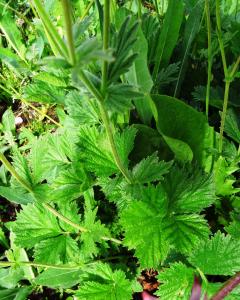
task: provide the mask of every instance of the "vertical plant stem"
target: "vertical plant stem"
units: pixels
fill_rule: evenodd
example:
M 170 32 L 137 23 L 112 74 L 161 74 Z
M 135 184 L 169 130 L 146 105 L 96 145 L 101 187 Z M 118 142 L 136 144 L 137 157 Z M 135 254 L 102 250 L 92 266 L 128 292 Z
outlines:
M 141 0 L 138 0 L 138 18 L 141 19 L 142 15 L 141 7 L 142 5 Z
M 214 296 L 212 296 L 211 300 L 221 300 L 223 299 L 230 294 L 233 289 L 237 287 L 240 283 L 240 273 L 237 273 L 234 277 L 230 278 L 220 289 Z
M 212 67 L 212 52 L 211 33 L 211 26 L 210 13 L 209 0 L 205 0 L 205 6 L 206 20 L 207 26 L 208 44 L 208 64 L 207 81 L 206 100 L 206 115 L 208 119 L 209 109 L 210 92 L 212 73 L 211 74 Z
M 70 0 L 61 0 L 62 4 L 63 12 L 64 13 L 65 29 L 67 38 L 68 46 L 68 51 L 69 59 L 71 64 L 74 65 L 76 60 L 75 55 L 75 51 L 73 35 L 72 30 L 72 11 L 71 7 Z
M 217 33 L 221 54 L 223 66 L 225 78 L 226 78 L 228 74 L 228 70 L 227 65 L 225 52 L 224 47 L 222 36 L 221 23 L 220 6 L 220 0 L 216 0 L 216 13 L 217 29 Z
M 219 153 L 222 153 L 223 143 L 223 135 L 225 123 L 226 116 L 228 103 L 229 93 L 230 85 L 231 81 L 227 80 L 226 79 L 225 86 L 224 99 L 222 115 L 221 116 L 220 134 L 219 143 Z
M 105 0 L 104 3 L 104 15 L 103 34 L 103 50 L 105 51 L 108 49 L 109 45 L 109 40 L 110 22 L 110 0 Z M 108 68 L 108 62 L 105 60 L 104 59 L 102 66 L 102 84 L 101 89 L 104 99 L 105 97 L 106 90 L 107 84 L 107 80 L 108 80 L 107 76 Z
M 108 114 L 103 105 L 103 103 L 100 103 L 99 108 L 100 106 L 100 111 L 102 120 L 106 129 L 106 131 L 111 148 L 116 164 L 123 175 L 130 184 L 132 183 L 132 179 L 130 174 L 129 173 L 129 172 L 124 166 L 122 162 L 118 152 L 116 146 L 113 136 L 113 134 L 109 118 Z

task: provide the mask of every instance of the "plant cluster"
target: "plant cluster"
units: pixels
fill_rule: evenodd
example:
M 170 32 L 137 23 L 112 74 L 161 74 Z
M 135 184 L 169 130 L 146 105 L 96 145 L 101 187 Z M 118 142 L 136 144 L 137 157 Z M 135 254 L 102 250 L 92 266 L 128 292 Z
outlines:
M 23 300 L 44 292 L 46 288 L 54 289 L 60 299 L 99 300 L 129 300 L 141 295 L 143 288 L 138 281 L 142 271 L 152 269 L 156 270 L 159 287 L 153 294 L 162 300 L 221 299 L 236 300 L 240 298 L 240 209 L 239 186 L 240 138 L 239 109 L 240 17 L 238 0 L 229 0 L 127 1 L 37 0 L 10 2 L 0 0 L 0 28 L 1 32 L 0 65 L 0 77 L 1 101 L 9 104 L 2 116 L 0 128 L 0 196 L 13 206 L 17 214 L 7 221 L 1 220 L 0 235 L 1 252 L 0 269 L 0 300 Z M 20 117 L 23 123 L 20 127 L 15 118 Z

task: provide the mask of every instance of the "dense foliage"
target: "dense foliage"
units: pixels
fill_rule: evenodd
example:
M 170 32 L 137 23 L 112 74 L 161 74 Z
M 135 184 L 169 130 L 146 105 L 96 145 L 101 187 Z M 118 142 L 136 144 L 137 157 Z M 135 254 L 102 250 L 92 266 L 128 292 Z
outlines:
M 0 207 L 0 242 L 1 246 L 0 277 L 0 300 L 24 300 L 40 294 L 40 299 L 119 300 L 139 299 L 144 288 L 139 278 L 151 270 L 155 270 L 160 285 L 151 292 L 162 300 L 195 299 L 221 299 L 236 300 L 240 298 L 239 276 L 240 268 L 240 201 L 239 194 L 240 130 L 239 73 L 240 53 L 240 3 L 236 0 L 171 0 L 167 1 L 115 0 L 48 0 L 12 1 L 0 0 L 0 80 L 2 116 L 0 130 L 0 195 L 5 202 Z M 6 207 L 13 216 L 3 219 Z M 46 294 L 46 289 L 55 291 L 50 296 Z M 224 291 L 222 286 L 227 281 Z

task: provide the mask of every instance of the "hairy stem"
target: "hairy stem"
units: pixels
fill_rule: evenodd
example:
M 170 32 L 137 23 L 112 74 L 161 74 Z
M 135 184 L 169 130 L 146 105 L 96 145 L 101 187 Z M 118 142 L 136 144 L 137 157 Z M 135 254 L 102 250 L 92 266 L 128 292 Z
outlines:
M 217 29 L 217 33 L 219 44 L 222 60 L 224 72 L 225 78 L 226 78 L 228 74 L 228 70 L 227 65 L 225 52 L 224 47 L 222 36 L 221 22 L 220 9 L 220 0 L 216 0 L 216 13 Z
M 219 153 L 222 153 L 223 143 L 223 135 L 225 123 L 226 116 L 228 103 L 229 94 L 230 84 L 231 82 L 227 80 L 225 83 L 224 101 L 223 105 L 223 109 L 221 117 L 220 133 L 219 142 Z
M 206 115 L 208 119 L 209 109 L 210 89 L 211 84 L 212 72 L 211 74 L 212 64 L 212 52 L 211 33 L 211 26 L 210 13 L 209 0 L 205 0 L 205 5 L 206 21 L 207 25 L 208 41 L 208 76 L 207 81 L 206 100 Z
M 211 299 L 212 300 L 221 300 L 225 298 L 226 296 L 230 294 L 230 292 L 240 284 L 240 272 L 233 277 L 228 280 L 220 289 Z
M 104 15 L 103 34 L 103 51 L 105 51 L 108 49 L 109 45 L 109 40 L 110 22 L 110 0 L 105 0 L 104 3 Z M 105 97 L 105 95 L 107 86 L 107 82 L 108 78 L 107 79 L 108 66 L 108 62 L 105 60 L 104 59 L 102 66 L 102 84 L 101 89 L 104 99 Z
M 122 162 L 118 152 L 116 146 L 114 139 L 108 114 L 104 107 L 102 103 L 100 103 L 99 108 L 100 106 L 100 111 L 102 120 L 106 129 L 106 131 L 111 147 L 112 151 L 116 164 L 123 175 L 130 184 L 132 183 L 132 179 L 130 174 L 129 172 L 124 166 Z
M 74 65 L 76 61 L 75 52 L 74 42 L 72 28 L 72 13 L 71 7 L 70 0 L 61 0 L 62 4 L 63 12 L 64 12 L 65 28 L 67 39 L 68 45 L 68 49 L 69 59 L 71 64 Z
M 74 269 L 78 269 L 82 266 L 76 266 L 78 265 L 72 266 L 62 265 L 44 264 L 32 262 L 26 261 L 15 262 L 11 261 L 1 261 L 0 263 L 0 267 L 7 267 L 22 266 L 26 266 L 39 267 L 44 268 L 59 269 L 70 270 Z

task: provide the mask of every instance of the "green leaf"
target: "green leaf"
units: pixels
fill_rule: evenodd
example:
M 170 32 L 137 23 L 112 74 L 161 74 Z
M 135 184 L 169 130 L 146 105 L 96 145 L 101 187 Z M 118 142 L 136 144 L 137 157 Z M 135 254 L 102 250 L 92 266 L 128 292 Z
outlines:
M 10 201 L 18 204 L 25 205 L 29 203 L 32 203 L 34 200 L 33 196 L 24 189 L 20 187 L 15 187 L 11 186 L 11 187 L 0 186 L 0 195 Z
M 34 247 L 37 243 L 48 238 L 57 236 L 62 233 L 55 216 L 41 206 L 36 204 L 29 204 L 26 206 L 24 206 L 22 210 L 17 215 L 17 220 L 11 223 L 10 227 L 16 235 L 15 243 L 20 246 L 28 248 Z
M 29 287 L 25 287 L 10 289 L 5 289 L 1 290 L 0 288 L 0 299 L 3 300 L 26 300 L 29 294 L 31 294 L 33 288 L 31 286 Z
M 215 190 L 215 185 L 213 180 L 213 176 L 204 173 L 197 168 L 192 167 L 188 169 L 186 168 L 179 168 L 175 166 L 166 177 L 166 179 L 163 184 L 168 194 L 170 201 L 170 207 L 173 212 L 184 213 L 199 213 L 205 208 L 209 206 L 216 201 Z
M 238 192 L 239 192 L 239 188 L 234 188 L 234 183 L 236 182 L 236 178 L 232 174 L 238 170 L 239 168 L 237 164 L 233 164 L 233 165 L 229 164 L 224 157 L 220 156 L 214 165 L 214 176 L 216 187 L 216 194 L 219 195 L 225 196 L 232 195 Z
M 8 248 L 9 247 L 7 239 L 5 236 L 5 234 L 2 228 L 0 226 L 0 244 L 6 248 Z
M 11 108 L 8 108 L 4 113 L 2 116 L 2 121 L 4 137 L 6 140 L 10 145 L 10 146 L 14 146 L 14 137 L 16 129 L 15 128 L 15 117 L 13 113 Z
M 155 64 L 154 68 L 153 75 L 154 80 L 156 80 L 158 73 L 159 69 L 163 67 L 165 68 L 168 64 L 175 46 L 177 42 L 179 36 L 179 32 L 182 22 L 183 18 L 184 8 L 183 1 L 178 1 L 170 0 L 168 4 L 168 8 L 160 34 L 157 47 L 155 54 Z
M 59 212 L 66 217 L 76 224 L 80 224 L 81 219 L 81 215 L 79 213 L 79 208 L 77 202 L 75 201 L 69 202 L 71 201 L 64 201 L 58 203 Z M 78 229 L 74 228 L 70 225 L 60 220 L 59 219 L 59 223 L 61 227 L 62 228 L 67 232 L 73 232 L 78 233 Z
M 198 245 L 200 241 L 208 239 L 210 232 L 207 222 L 203 217 L 195 214 L 188 215 L 186 214 L 184 215 L 170 215 L 168 218 L 168 224 L 165 228 L 168 232 L 168 239 L 170 243 L 174 246 L 176 250 L 182 253 L 187 254 L 196 246 Z
M 193 154 L 192 150 L 188 144 L 182 141 L 181 140 L 166 136 L 167 135 L 162 134 L 163 137 L 169 147 L 175 155 L 176 160 L 183 163 L 191 162 L 193 159 Z
M 133 202 L 122 212 L 120 222 L 125 232 L 124 244 L 130 249 L 136 249 L 135 254 L 139 260 L 142 268 L 147 268 L 156 267 L 165 260 L 169 250 L 169 243 L 167 239 L 167 232 L 164 230 L 165 226 L 164 217 L 167 211 L 166 206 L 166 202 L 167 200 L 163 190 L 159 186 L 155 189 L 154 187 L 149 188 L 148 192 L 149 194 L 146 202 L 138 201 Z
M 133 64 L 129 70 L 129 72 L 125 75 L 128 82 L 134 86 L 139 88 L 140 91 L 144 93 L 144 96 L 134 101 L 136 107 L 139 115 L 141 119 L 145 124 L 149 124 L 151 120 L 152 116 L 152 112 L 151 107 L 149 101 L 150 96 L 149 95 L 153 85 L 152 79 L 148 67 L 147 55 L 148 53 L 148 45 L 141 28 L 139 26 L 137 34 L 137 40 L 132 48 L 134 52 L 139 53 Z
M 18 55 L 12 52 L 10 49 L 6 48 L 0 48 L 0 60 L 11 70 L 18 76 L 20 77 L 23 75 L 21 74 L 26 74 L 28 70 L 27 67 L 26 63 L 20 59 Z
M 191 11 L 191 12 L 187 19 L 185 27 L 181 52 L 180 56 L 178 60 L 181 61 L 181 65 L 176 84 L 174 93 L 174 97 L 177 97 L 179 93 L 184 77 L 186 71 L 186 67 L 188 59 L 188 56 L 190 52 L 192 44 L 196 35 L 200 29 L 202 16 L 204 9 L 204 1 L 200 0 L 199 0 Z
M 158 130 L 163 136 L 163 138 L 168 137 L 165 140 L 171 148 L 168 138 L 169 138 L 181 141 L 188 145 L 191 149 L 193 153 L 193 159 L 197 161 L 201 165 L 205 166 L 206 160 L 208 157 L 207 148 L 213 147 L 213 130 L 208 124 L 205 116 L 201 113 L 195 110 L 190 106 L 187 105 L 183 102 L 174 98 L 168 96 L 158 95 L 153 95 L 152 98 L 155 103 L 157 112 L 156 110 L 154 116 L 156 120 Z M 185 147 L 182 147 L 183 157 L 187 155 L 183 151 L 186 151 Z M 176 156 L 180 156 L 179 151 L 175 151 Z M 177 149 L 177 143 L 173 149 L 171 150 Z
M 136 35 L 138 24 L 136 23 L 130 26 L 130 17 L 127 17 L 123 23 L 118 33 L 114 36 L 113 46 L 114 50 L 113 55 L 115 59 L 112 63 L 109 64 L 108 73 L 108 78 L 109 82 L 113 82 L 117 80 L 123 73 L 127 72 L 130 67 L 135 59 L 137 54 L 129 54 L 132 47 L 136 41 Z
M 105 132 L 99 132 L 96 127 L 82 126 L 80 129 L 79 143 L 78 144 L 81 152 L 80 154 L 86 168 L 91 172 L 95 172 L 97 176 L 108 176 L 114 173 L 119 173 L 119 170 L 116 164 L 112 154 L 111 147 L 107 138 Z M 128 162 L 128 156 L 133 147 L 135 135 L 136 135 L 136 128 L 130 127 L 124 130 L 121 134 L 116 132 L 114 137 L 118 152 L 123 163 L 127 168 Z
M 115 162 L 113 156 L 111 152 L 109 143 L 105 134 L 98 131 L 96 127 L 82 126 L 79 132 L 79 143 L 78 143 L 81 159 L 82 159 L 87 170 L 92 171 L 90 172 L 95 172 L 97 176 L 108 176 L 114 173 L 118 172 L 118 168 L 116 167 Z
M 100 263 L 93 269 L 93 274 L 99 278 L 99 281 L 88 281 L 83 284 L 80 288 L 80 290 L 76 292 L 77 299 L 86 300 L 107 300 L 105 299 L 114 300 L 122 300 L 131 299 L 133 291 L 131 286 L 131 282 L 127 279 L 124 272 L 120 270 L 112 271 L 109 265 Z
M 34 253 L 35 261 L 40 263 L 51 264 L 65 264 L 74 262 L 76 260 L 79 249 L 77 245 L 77 242 L 74 240 L 69 236 L 60 235 L 60 236 L 43 240 L 35 246 L 35 251 Z
M 0 17 L 0 28 L 7 40 L 10 45 L 16 52 L 21 59 L 24 60 L 25 52 L 26 52 L 26 48 L 23 42 L 22 41 L 22 37 L 20 32 L 16 25 L 15 20 L 11 15 L 7 13 L 8 14 L 2 14 Z
M 1 287 L 10 289 L 16 287 L 18 282 L 24 278 L 23 270 L 19 269 L 7 268 L 5 269 L 0 269 L 0 285 Z
M 224 130 L 227 134 L 230 137 L 236 142 L 239 144 L 240 144 L 240 135 L 239 122 L 236 115 L 232 109 L 229 109 L 227 112 L 225 123 Z
M 96 101 L 93 100 L 83 96 L 80 92 L 76 91 L 69 92 L 65 100 L 65 106 L 68 113 L 70 117 L 73 121 L 76 126 L 87 124 L 95 124 L 99 123 L 98 107 Z
M 58 104 L 63 105 L 64 103 L 65 97 L 65 93 L 63 88 L 60 88 L 52 85 L 48 83 L 41 81 L 37 81 L 39 82 L 32 83 L 27 85 L 24 89 L 24 98 L 30 102 L 37 102 L 51 104 Z
M 184 263 L 179 262 L 179 263 L 170 264 L 170 268 L 167 268 L 160 272 L 158 278 L 161 284 L 156 294 L 160 296 L 161 300 L 180 300 L 178 299 L 186 300 L 190 299 L 191 292 L 194 280 L 194 269 L 190 268 L 183 264 Z
M 167 163 L 163 161 L 159 161 L 156 151 L 155 153 L 139 162 L 137 165 L 135 165 L 132 171 L 134 181 L 138 183 L 144 184 L 145 183 L 149 183 L 153 181 L 161 180 L 163 179 L 163 175 L 167 174 L 172 164 L 171 162 L 169 163 L 170 162 Z
M 102 237 L 109 237 L 110 235 L 108 229 L 98 220 L 96 220 L 97 208 L 93 210 L 91 210 L 86 207 L 85 210 L 84 220 L 83 223 L 83 227 L 87 229 L 87 231 L 86 232 L 82 232 L 81 236 L 81 240 L 83 244 L 81 248 L 81 254 L 84 258 L 87 257 L 92 257 L 97 255 L 99 250 L 96 244 L 97 243 L 103 242 Z
M 218 232 L 209 240 L 201 242 L 194 251 L 191 252 L 188 259 L 190 263 L 201 270 L 204 274 L 211 275 L 232 275 L 240 270 L 240 256 L 239 258 L 240 240 L 235 240 L 229 235 L 225 235 L 219 232 Z
M 72 269 L 68 268 L 70 269 L 48 269 L 44 271 L 39 275 L 36 277 L 35 282 L 37 285 L 41 285 L 53 288 L 69 288 L 79 283 L 80 279 L 80 274 L 81 276 L 82 271 L 78 269 Z
M 107 89 L 107 97 L 105 102 L 106 108 L 110 111 L 117 113 L 123 113 L 133 108 L 132 101 L 133 99 L 140 98 L 142 97 L 142 93 L 138 92 L 138 90 L 134 87 L 130 85 L 124 84 L 111 84 Z

